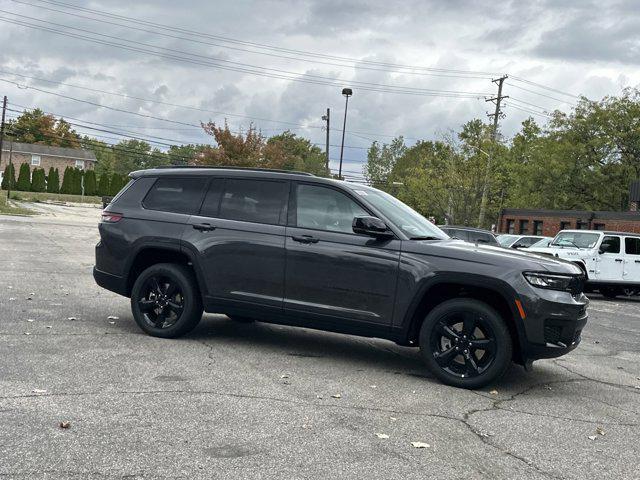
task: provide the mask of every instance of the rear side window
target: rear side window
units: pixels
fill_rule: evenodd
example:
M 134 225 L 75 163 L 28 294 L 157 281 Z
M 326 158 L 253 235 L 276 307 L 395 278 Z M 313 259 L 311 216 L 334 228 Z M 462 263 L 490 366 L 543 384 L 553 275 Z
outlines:
M 487 234 L 481 233 L 476 233 L 472 234 L 469 235 L 475 235 L 475 241 L 479 243 L 493 244 L 495 242 L 491 236 Z
M 625 240 L 625 250 L 626 254 L 631 255 L 640 255 L 640 238 L 626 237 Z
M 285 208 L 288 200 L 289 183 L 285 182 L 237 179 L 226 179 L 225 188 L 220 203 L 219 218 L 258 223 L 275 224 L 284 223 Z
M 213 178 L 209 186 L 201 209 L 200 215 L 210 217 L 218 217 L 221 197 L 225 181 L 223 178 Z
M 156 181 L 143 201 L 143 205 L 147 209 L 186 214 L 194 214 L 198 212 L 202 199 L 207 178 L 179 178 L 167 177 L 165 178 L 160 178 Z

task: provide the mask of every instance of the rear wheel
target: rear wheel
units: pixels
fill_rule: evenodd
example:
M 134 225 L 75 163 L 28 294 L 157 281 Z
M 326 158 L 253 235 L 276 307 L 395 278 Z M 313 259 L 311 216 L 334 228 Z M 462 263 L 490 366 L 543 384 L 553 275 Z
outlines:
M 149 335 L 164 338 L 176 338 L 189 332 L 198 324 L 202 317 L 203 309 L 199 290 L 193 274 L 187 267 L 181 265 L 164 263 L 154 265 L 143 271 L 135 281 L 131 295 L 131 305 L 134 318 L 139 327 Z
M 511 363 L 513 346 L 509 332 L 501 316 L 492 308 L 486 304 L 476 300 L 463 298 L 446 301 L 434 308 L 425 318 L 420 331 L 420 350 L 427 367 L 436 377 L 446 384 L 458 387 L 471 389 L 480 388 L 500 378 Z

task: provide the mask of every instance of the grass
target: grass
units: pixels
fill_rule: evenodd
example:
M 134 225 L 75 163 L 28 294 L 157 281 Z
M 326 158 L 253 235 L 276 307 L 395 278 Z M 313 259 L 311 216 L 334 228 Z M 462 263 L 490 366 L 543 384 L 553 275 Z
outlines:
M 11 195 L 11 199 L 30 202 L 48 202 L 52 201 L 57 202 L 71 202 L 76 203 L 103 204 L 100 196 L 87 196 L 63 194 L 56 194 L 44 192 L 32 192 L 12 191 Z M 6 191 L 0 190 L 0 196 L 4 196 L 6 199 Z
M 23 208 L 19 207 L 15 207 L 7 204 L 7 196 L 5 191 L 0 191 L 0 215 L 31 215 L 35 213 L 30 210 Z

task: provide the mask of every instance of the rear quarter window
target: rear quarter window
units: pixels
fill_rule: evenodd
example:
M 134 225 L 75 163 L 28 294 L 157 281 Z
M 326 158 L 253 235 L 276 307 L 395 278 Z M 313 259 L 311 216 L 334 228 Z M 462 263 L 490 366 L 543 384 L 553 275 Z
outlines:
M 188 177 L 179 178 L 169 177 L 161 177 L 153 185 L 143 201 L 143 205 L 146 209 L 185 214 L 194 214 L 198 212 L 202 201 L 207 180 L 206 178 Z

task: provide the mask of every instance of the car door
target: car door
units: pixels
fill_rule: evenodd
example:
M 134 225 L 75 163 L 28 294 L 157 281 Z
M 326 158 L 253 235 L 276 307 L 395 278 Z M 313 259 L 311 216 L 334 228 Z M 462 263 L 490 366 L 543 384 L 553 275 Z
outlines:
M 624 266 L 623 261 L 623 257 L 621 249 L 621 236 L 605 235 L 601 244 L 601 253 L 599 253 L 597 258 L 596 277 L 597 281 L 621 281 L 623 278 L 623 272 Z M 602 251 L 604 244 L 607 244 L 607 251 Z
M 623 280 L 626 282 L 640 285 L 640 237 L 624 237 L 624 263 Z
M 320 320 L 332 321 L 345 319 L 387 326 L 391 326 L 400 253 L 400 240 L 395 238 L 383 240 L 353 233 L 352 223 L 354 216 L 371 215 L 360 202 L 343 190 L 330 186 L 301 182 L 295 184 L 289 210 L 289 220 L 286 237 L 286 265 L 284 310 L 289 314 L 306 316 Z
M 183 238 L 185 246 L 195 251 L 203 271 L 210 304 L 237 307 L 258 305 L 272 307 L 281 312 L 284 291 L 285 237 L 286 210 L 290 185 L 288 181 L 247 178 L 214 178 L 210 184 L 199 214 L 191 217 Z

